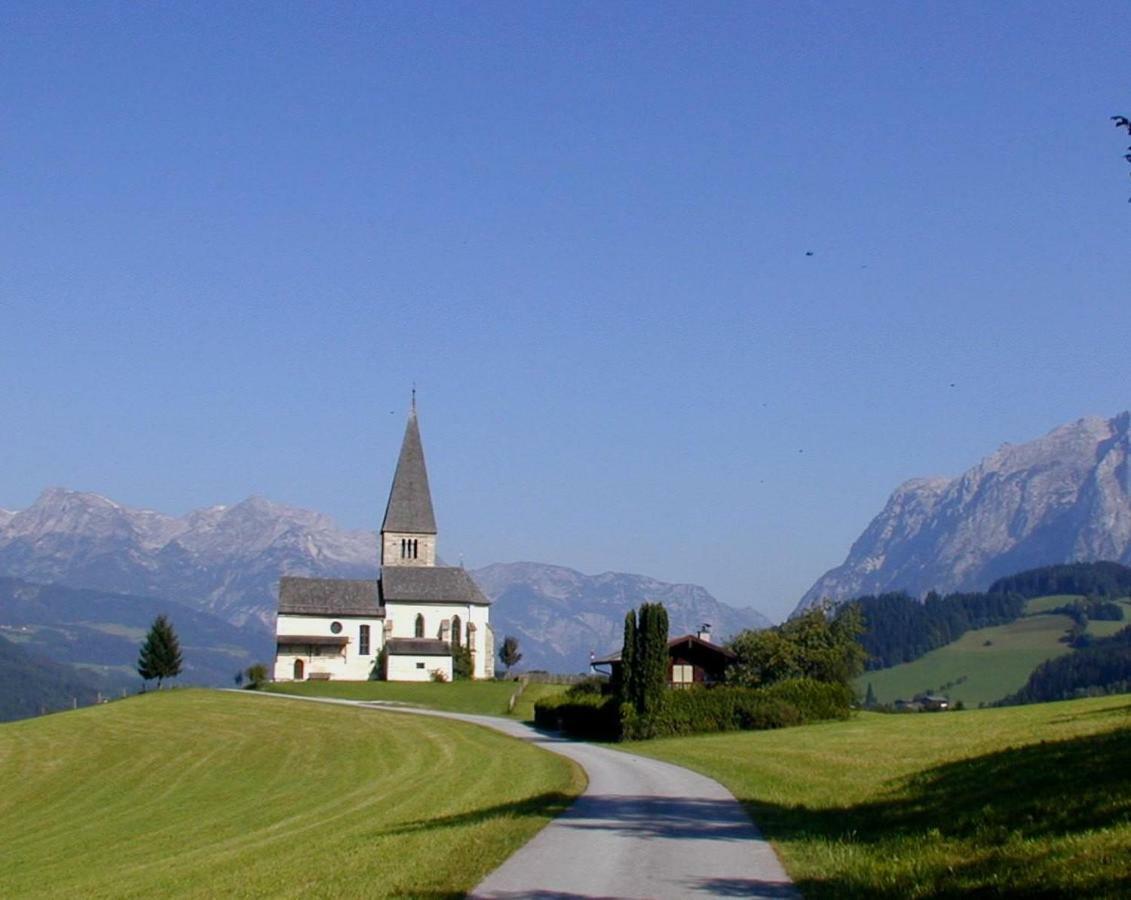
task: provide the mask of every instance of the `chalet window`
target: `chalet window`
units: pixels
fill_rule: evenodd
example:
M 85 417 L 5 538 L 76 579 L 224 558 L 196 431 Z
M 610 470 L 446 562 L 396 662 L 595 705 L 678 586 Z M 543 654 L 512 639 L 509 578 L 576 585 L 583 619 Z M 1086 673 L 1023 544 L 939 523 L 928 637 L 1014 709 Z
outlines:
M 359 655 L 364 656 L 370 655 L 370 625 L 364 624 L 359 626 Z
M 418 614 L 415 621 L 415 638 L 424 638 L 425 624 L 423 614 Z
M 461 621 L 458 615 L 452 618 L 451 627 L 451 644 L 453 648 L 459 648 L 461 645 Z
M 672 684 L 689 684 L 694 681 L 693 670 L 693 666 L 682 664 L 674 664 L 672 668 Z

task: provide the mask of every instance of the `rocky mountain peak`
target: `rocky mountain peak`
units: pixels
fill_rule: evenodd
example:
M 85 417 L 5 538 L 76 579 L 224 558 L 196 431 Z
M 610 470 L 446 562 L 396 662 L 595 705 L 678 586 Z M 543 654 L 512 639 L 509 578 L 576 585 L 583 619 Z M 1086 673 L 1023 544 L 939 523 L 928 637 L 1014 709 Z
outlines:
M 1110 419 L 1086 417 L 1057 428 L 1041 438 L 1021 444 L 1005 444 L 962 475 L 952 479 L 915 479 L 900 486 L 852 547 L 844 563 L 824 574 L 800 601 L 799 610 L 825 597 L 838 600 L 865 594 L 902 589 L 918 595 L 932 588 L 940 591 L 985 589 L 994 579 L 1011 572 L 1053 563 L 1107 559 L 1131 562 L 1131 477 L 1129 473 L 1131 414 L 1124 412 Z

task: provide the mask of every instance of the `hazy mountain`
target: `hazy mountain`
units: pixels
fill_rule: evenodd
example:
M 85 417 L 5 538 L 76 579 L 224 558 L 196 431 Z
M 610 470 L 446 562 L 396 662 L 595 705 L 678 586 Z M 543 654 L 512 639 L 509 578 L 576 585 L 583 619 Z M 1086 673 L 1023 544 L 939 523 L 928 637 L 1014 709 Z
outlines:
M 100 495 L 51 487 L 26 510 L 0 513 L 0 576 L 171 601 L 259 631 L 260 638 L 273 634 L 278 580 L 282 574 L 353 578 L 377 577 L 378 541 L 374 532 L 340 530 L 326 515 L 253 497 L 235 505 L 204 508 L 180 517 L 126 507 Z M 523 642 L 524 666 L 576 672 L 586 666 L 591 650 L 601 654 L 619 644 L 624 612 L 646 600 L 663 601 L 668 608 L 674 632 L 688 632 L 709 621 L 720 638 L 748 626 L 763 627 L 769 622 L 754 610 L 738 610 L 718 602 L 701 587 L 669 584 L 642 576 L 610 573 L 590 577 L 558 566 L 518 563 L 493 565 L 472 573 L 495 603 L 491 619 L 498 636 L 513 632 Z M 13 624 L 0 595 L 0 627 Z M 88 640 L 102 642 L 106 637 L 84 632 Z M 146 601 L 146 616 L 152 612 L 152 601 Z
M 200 509 L 178 518 L 147 510 L 128 508 L 96 494 L 53 488 L 44 491 L 30 508 L 0 518 L 0 574 L 41 582 L 159 597 L 203 608 L 238 624 L 253 621 L 273 630 L 278 579 L 282 574 L 341 577 L 376 577 L 377 541 L 374 532 L 343 531 L 322 514 L 253 497 L 235 505 Z
M 840 600 L 859 595 L 901 589 L 917 595 L 926 591 L 983 590 L 996 578 L 1026 569 L 1062 562 L 1104 560 L 1131 563 L 1131 470 L 1128 463 L 1130 414 L 1125 411 L 1111 420 L 1091 416 L 1058 428 L 1041 438 L 1021 445 L 1006 445 L 958 478 L 916 479 L 901 485 L 852 547 L 845 562 L 822 576 L 800 601 L 799 610 L 824 597 Z
M 721 603 L 703 588 L 695 585 L 665 583 L 645 576 L 610 572 L 592 576 L 559 566 L 522 562 L 487 566 L 471 573 L 486 595 L 493 600 L 491 622 L 499 643 L 507 633 L 518 637 L 523 655 L 521 668 L 566 672 L 585 671 L 591 650 L 600 656 L 621 646 L 625 613 L 646 601 L 662 602 L 669 613 L 671 635 L 695 632 L 702 623 L 709 623 L 716 639 L 726 638 L 745 628 L 765 628 L 772 623 L 754 609 L 737 609 Z

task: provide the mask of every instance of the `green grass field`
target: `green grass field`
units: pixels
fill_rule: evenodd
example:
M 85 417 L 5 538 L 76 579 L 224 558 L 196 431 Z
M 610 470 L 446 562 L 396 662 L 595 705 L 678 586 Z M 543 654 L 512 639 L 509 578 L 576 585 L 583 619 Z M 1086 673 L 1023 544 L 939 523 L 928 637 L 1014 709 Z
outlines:
M 272 684 L 265 689 L 271 692 L 305 696 L 360 700 L 377 700 L 446 711 L 490 715 L 508 715 L 508 702 L 519 686 L 515 681 L 457 681 L 449 683 L 422 682 L 418 683 L 371 681 L 303 681 Z M 526 720 L 533 718 L 533 704 L 539 697 L 566 690 L 567 685 L 528 684 L 519 697 L 511 716 Z
M 307 896 L 459 897 L 531 837 L 583 787 L 583 774 L 564 759 L 481 728 L 445 720 L 234 693 L 180 690 L 151 693 L 119 702 L 0 726 L 0 897 Z
M 718 779 L 747 804 L 754 819 L 775 845 L 806 898 L 901 898 L 951 896 L 1040 897 L 1131 897 L 1131 695 L 1059 703 L 936 714 L 894 715 L 863 713 L 852 720 L 771 731 L 671 739 L 625 745 L 625 749 L 688 766 Z
M 928 653 L 916 660 L 889 669 L 867 672 L 856 680 L 856 689 L 862 696 L 870 682 L 879 703 L 890 703 L 900 698 L 911 699 L 915 694 L 928 690 L 942 691 L 954 702 L 961 701 L 967 706 L 993 702 L 1022 687 L 1035 667 L 1046 660 L 1070 651 L 1069 645 L 1059 641 L 1071 624 L 1071 619 L 1062 615 L 1026 616 L 1009 624 L 967 632 L 958 640 Z

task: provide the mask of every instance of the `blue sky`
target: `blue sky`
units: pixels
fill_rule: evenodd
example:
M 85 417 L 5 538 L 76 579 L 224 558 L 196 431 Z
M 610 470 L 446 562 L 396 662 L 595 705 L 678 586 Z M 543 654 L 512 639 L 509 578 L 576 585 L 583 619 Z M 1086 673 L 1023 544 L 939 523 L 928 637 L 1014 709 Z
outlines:
M 1131 406 L 1126 376 L 1131 327 L 1127 140 L 1107 118 L 1131 110 L 1131 8 L 1124 3 L 789 3 L 771 4 L 211 4 L 9 3 L 0 8 L 0 423 L 0 507 L 21 508 L 55 483 L 174 513 L 257 494 L 326 511 L 347 527 L 377 527 L 415 380 L 445 558 L 474 565 L 523 559 L 702 583 L 724 601 L 783 616 L 823 570 L 838 563 L 895 486 L 911 476 L 959 473 L 1005 441 L 1025 441 L 1084 414 L 1112 415 Z

